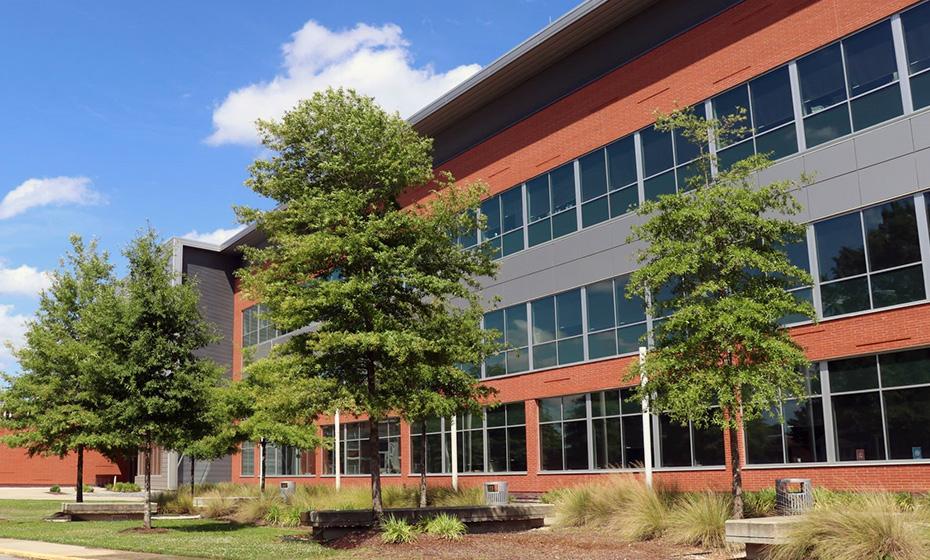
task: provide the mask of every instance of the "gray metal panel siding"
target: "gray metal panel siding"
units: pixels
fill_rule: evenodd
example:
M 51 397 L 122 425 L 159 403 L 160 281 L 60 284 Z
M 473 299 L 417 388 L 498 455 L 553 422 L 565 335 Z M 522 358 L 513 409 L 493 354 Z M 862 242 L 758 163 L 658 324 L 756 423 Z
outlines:
M 434 135 L 434 158 L 438 165 L 446 161 L 580 88 L 702 22 L 737 4 L 743 0 L 703 0 L 699 2 L 682 2 L 678 0 L 665 0 L 656 4 L 610 31 L 601 35 L 536 75 Z
M 232 466 L 232 456 L 228 456 L 212 461 L 196 461 L 194 466 L 195 470 L 194 480 L 196 484 L 214 484 L 222 482 L 227 482 L 231 480 Z M 179 486 L 190 485 L 190 458 L 184 458 L 181 463 L 178 474 Z
M 232 361 L 234 283 L 233 271 L 240 261 L 238 257 L 225 255 L 213 251 L 185 246 L 183 258 L 183 271 L 189 279 L 195 281 L 200 293 L 200 309 L 204 318 L 214 325 L 220 340 L 201 350 L 199 354 L 227 367 L 227 372 L 231 375 Z
M 759 180 L 766 182 L 784 179 L 798 179 L 802 172 L 814 175 L 813 182 L 795 193 L 804 208 L 797 219 L 806 223 L 930 188 L 930 110 L 891 122 L 827 145 L 787 158 L 760 174 Z M 508 306 L 626 273 L 635 269 L 634 248 L 625 242 L 631 225 L 641 218 L 627 215 L 501 259 L 498 278 L 485 281 L 482 295 L 487 298 L 501 297 L 500 306 Z

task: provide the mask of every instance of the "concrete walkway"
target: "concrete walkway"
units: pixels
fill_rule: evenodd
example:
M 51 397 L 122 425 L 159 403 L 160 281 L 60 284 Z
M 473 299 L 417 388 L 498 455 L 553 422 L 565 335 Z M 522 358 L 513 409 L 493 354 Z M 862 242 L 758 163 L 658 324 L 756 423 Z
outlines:
M 67 545 L 14 539 L 6 539 L 0 538 L 0 560 L 7 557 L 26 559 L 45 560 L 182 560 L 180 557 L 143 553 L 91 548 L 80 546 Z
M 48 487 L 0 487 L 0 500 L 40 500 L 73 502 L 75 498 L 75 487 L 61 487 L 61 494 L 50 493 Z M 142 493 L 126 493 L 112 492 L 96 486 L 93 493 L 84 492 L 84 501 L 105 501 L 110 502 L 117 501 L 142 502 L 144 497 Z

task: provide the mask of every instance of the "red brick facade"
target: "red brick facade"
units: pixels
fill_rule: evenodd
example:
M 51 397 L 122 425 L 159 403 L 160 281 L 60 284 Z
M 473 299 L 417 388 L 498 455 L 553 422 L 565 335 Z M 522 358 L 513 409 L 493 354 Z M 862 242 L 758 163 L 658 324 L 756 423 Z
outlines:
M 53 485 L 74 486 L 76 475 L 76 456 L 71 454 L 62 459 L 55 457 L 29 457 L 23 450 L 10 448 L 0 445 L 0 486 L 49 486 Z M 132 473 L 128 472 L 127 466 L 114 463 L 95 452 L 86 452 L 84 458 L 84 481 L 88 484 L 103 484 L 113 482 L 114 478 L 121 481 L 129 480 Z

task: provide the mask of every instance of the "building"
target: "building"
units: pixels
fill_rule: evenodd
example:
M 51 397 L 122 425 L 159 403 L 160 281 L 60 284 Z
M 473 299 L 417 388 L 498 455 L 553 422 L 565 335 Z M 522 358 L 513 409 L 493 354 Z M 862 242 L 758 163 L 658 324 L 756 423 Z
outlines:
M 778 163 L 760 178 L 767 181 L 815 173 L 814 182 L 798 191 L 807 241 L 791 250 L 792 260 L 811 271 L 815 283 L 797 290 L 815 304 L 820 322 L 789 327 L 816 366 L 809 376 L 810 400 L 784 402 L 784 425 L 774 415 L 743 428 L 744 483 L 749 490 L 773 485 L 774 478 L 804 477 L 831 488 L 930 489 L 930 227 L 930 4 L 908 0 L 703 0 L 588 0 L 409 119 L 419 131 L 435 138 L 436 168 L 450 171 L 461 181 L 487 181 L 493 196 L 481 205 L 490 229 L 461 240 L 463 244 L 492 243 L 501 250 L 499 277 L 484 286 L 484 295 L 500 297 L 500 307 L 486 314 L 485 324 L 502 330 L 511 349 L 485 362 L 481 374 L 505 405 L 479 417 L 459 418 L 454 439 L 449 420 L 430 424 L 425 461 L 419 456 L 418 436 L 402 421 L 385 422 L 381 431 L 382 469 L 386 483 L 414 483 L 424 461 L 432 482 L 449 483 L 452 441 L 457 441 L 458 469 L 465 484 L 506 479 L 514 491 L 539 492 L 620 471 L 636 472 L 645 456 L 641 411 L 622 401 L 621 377 L 637 355 L 638 339 L 654 322 L 632 303 L 616 297 L 634 266 L 626 236 L 638 218 L 628 211 L 645 199 L 681 188 L 693 151 L 682 139 L 654 130 L 654 111 L 686 105 L 719 117 L 745 107 L 754 131 L 738 143 L 714 147 L 724 165 L 754 152 L 772 152 Z M 220 247 L 176 240 L 177 267 L 200 279 L 205 311 L 230 337 L 210 351 L 240 377 L 244 347 L 254 347 L 257 357 L 286 337 L 260 318 L 260 306 L 241 297 L 231 272 L 239 265 L 238 246 L 262 242 L 261 233 L 249 228 Z M 729 445 L 719 430 L 676 425 L 656 415 L 650 419 L 657 478 L 683 489 L 729 487 Z M 269 478 L 333 484 L 334 452 L 272 447 L 268 459 Z M 367 484 L 364 425 L 342 418 L 339 466 L 344 484 Z M 249 444 L 214 473 L 241 482 L 257 481 L 258 456 Z M 402 201 L 410 204 L 427 194 L 411 190 Z M 164 461 L 177 480 L 177 456 Z M 331 420 L 323 425 L 325 435 L 335 433 Z

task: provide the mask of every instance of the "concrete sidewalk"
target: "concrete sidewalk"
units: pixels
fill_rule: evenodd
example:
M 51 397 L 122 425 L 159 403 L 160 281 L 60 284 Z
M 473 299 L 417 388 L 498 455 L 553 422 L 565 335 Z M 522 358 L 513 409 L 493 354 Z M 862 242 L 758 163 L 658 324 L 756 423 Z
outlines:
M 51 494 L 48 487 L 0 487 L 0 500 L 42 500 L 66 502 L 75 500 L 75 487 L 61 487 L 62 492 L 58 494 Z M 125 493 L 111 492 L 105 489 L 96 487 L 92 493 L 84 492 L 84 501 L 127 501 L 132 502 L 143 501 L 145 495 L 141 493 Z
M 94 548 L 34 541 L 0 538 L 0 558 L 7 556 L 15 558 L 43 560 L 183 560 L 181 557 Z

